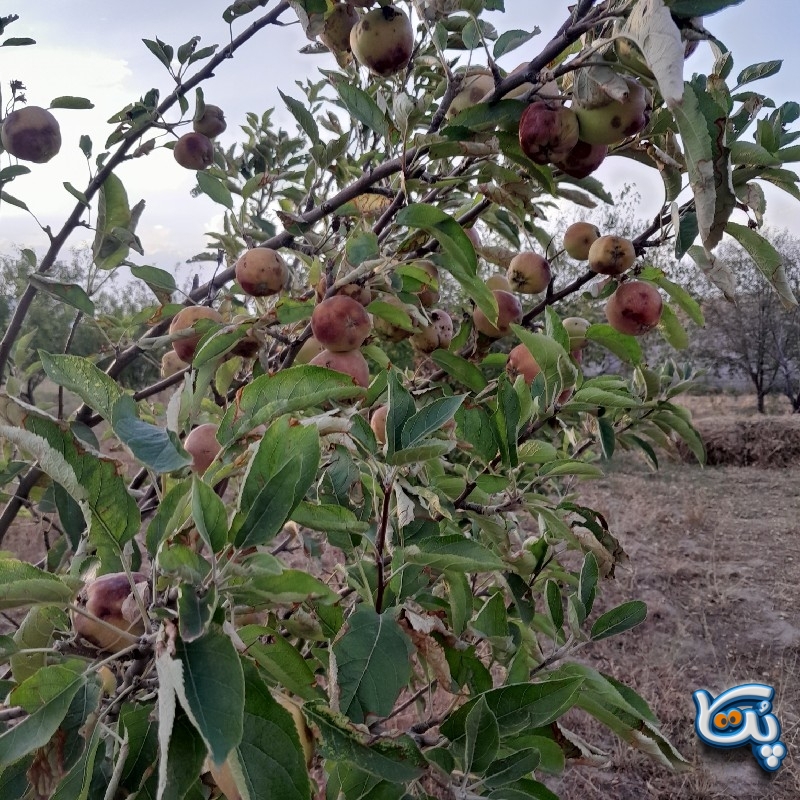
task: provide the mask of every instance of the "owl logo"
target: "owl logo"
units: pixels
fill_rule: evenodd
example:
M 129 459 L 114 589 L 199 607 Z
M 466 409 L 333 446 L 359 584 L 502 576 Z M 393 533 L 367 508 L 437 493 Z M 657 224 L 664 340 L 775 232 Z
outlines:
M 781 731 L 780 723 L 772 711 L 773 688 L 763 684 L 748 683 L 737 686 L 723 692 L 715 698 L 703 688 L 692 693 L 696 709 L 695 728 L 699 739 L 712 746 L 722 748 L 731 748 L 750 744 L 754 755 L 762 769 L 773 772 L 779 768 L 787 753 L 786 745 L 779 740 Z

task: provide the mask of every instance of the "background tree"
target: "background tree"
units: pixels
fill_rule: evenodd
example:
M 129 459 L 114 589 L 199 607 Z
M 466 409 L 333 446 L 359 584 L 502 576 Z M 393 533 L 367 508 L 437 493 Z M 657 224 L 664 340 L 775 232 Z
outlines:
M 496 2 L 413 2 L 398 6 L 296 0 L 233 4 L 223 12 L 227 45 L 144 43 L 165 69 L 168 94 L 152 89 L 120 110 L 100 154 L 85 136 L 79 142 L 93 173 L 61 229 L 44 228 L 48 249 L 28 257 L 27 285 L 13 298 L 0 346 L 3 481 L 10 491 L 0 519 L 0 539 L 25 505 L 57 515 L 61 532 L 43 568 L 0 558 L 0 605 L 29 610 L 17 633 L 1 640 L 9 705 L 0 719 L 0 776 L 4 798 L 21 798 L 29 790 L 65 797 L 206 797 L 211 783 L 230 799 L 264 797 L 552 797 L 543 775 L 594 751 L 560 723 L 565 712 L 578 707 L 673 770 L 686 766 L 637 692 L 574 659 L 584 647 L 642 623 L 647 607 L 635 599 L 600 614 L 595 597 L 625 555 L 601 513 L 574 502 L 575 481 L 601 474 L 597 459 L 630 448 L 650 458 L 680 437 L 702 461 L 703 444 L 676 398 L 692 384 L 689 371 L 647 363 L 639 337 L 656 329 L 670 345 L 686 346 L 682 315 L 702 325 L 699 302 L 647 255 L 667 243 L 678 259 L 687 254 L 727 293 L 733 273 L 713 252 L 725 234 L 739 240 L 787 303 L 793 300 L 779 254 L 757 230 L 730 219 L 735 209 L 763 214 L 762 180 L 796 193 L 795 104 L 779 106 L 758 92 L 731 93 L 779 70 L 780 62 L 751 65 L 732 78 L 733 58 L 692 14 L 722 10 L 730 2 L 579 1 L 540 53 L 507 75 L 495 60 L 535 36 L 536 31 L 498 31 L 482 17 Z M 29 315 L 51 294 L 95 320 L 94 282 L 50 281 L 64 244 L 79 225 L 93 227 L 92 277 L 127 266 L 158 303 L 133 316 L 107 362 L 47 346 L 36 353 L 47 377 L 82 404 L 50 415 L 26 402 L 10 375 Z M 637 158 L 664 177 L 665 204 L 653 220 L 591 241 L 579 273 L 559 272 L 533 295 L 492 288 L 481 278 L 478 254 L 500 266 L 508 255 L 487 250 L 470 233 L 476 221 L 510 252 L 535 241 L 558 267 L 543 220 L 570 203 L 609 198 L 592 173 L 606 157 Z M 135 232 L 145 204 L 130 203 L 117 167 L 167 148 L 225 214 L 212 238 L 216 273 L 182 294 L 168 271 L 135 261 L 145 253 Z M 298 20 L 319 53 L 331 47 L 339 66 L 281 96 L 297 124 L 293 134 L 276 128 L 269 112 L 248 114 L 240 143 L 224 150 L 212 140 L 226 122 L 201 89 L 215 70 L 235 68 L 234 53 Z M 16 93 L 1 133 L 8 154 L 40 165 L 57 156 L 61 140 L 53 113 L 22 104 Z M 599 276 L 610 278 L 594 301 L 608 320 L 567 325 L 557 308 Z M 626 375 L 583 373 L 580 353 L 590 340 L 629 365 Z M 130 392 L 121 383 L 124 371 L 155 352 L 163 356 L 165 378 Z M 701 40 L 713 48 L 713 74 L 683 81 L 684 57 Z M 406 338 L 415 349 L 415 368 L 398 368 L 383 346 Z M 20 204 L 11 190 L 28 168 L 12 162 L 3 172 L 3 202 Z M 125 461 L 98 455 L 101 422 L 106 440 L 126 453 Z M 460 287 L 444 309 L 437 274 Z M 84 97 L 60 97 L 49 108 L 86 108 Z M 507 357 L 495 341 L 513 336 L 519 341 Z M 166 407 L 152 398 L 175 387 Z M 642 51 L 620 51 L 620 38 Z

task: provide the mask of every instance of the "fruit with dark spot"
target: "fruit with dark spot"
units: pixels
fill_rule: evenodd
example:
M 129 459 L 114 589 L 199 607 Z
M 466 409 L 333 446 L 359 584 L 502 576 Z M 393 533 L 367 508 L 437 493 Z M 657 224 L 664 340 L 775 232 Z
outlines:
M 190 132 L 180 137 L 176 143 L 173 152 L 174 158 L 182 167 L 193 170 L 204 170 L 213 163 L 214 153 L 214 147 L 212 141 L 205 135 L 195 132 Z
M 319 343 L 332 352 L 346 352 L 358 349 L 370 333 L 372 326 L 370 316 L 359 302 L 345 295 L 336 295 L 321 302 L 315 307 L 311 317 L 312 333 Z
M 350 31 L 350 45 L 355 58 L 375 74 L 382 77 L 387 77 L 402 71 L 408 65 L 413 51 L 414 37 L 413 27 L 407 15 L 401 10 L 391 5 L 385 5 L 366 13 Z
M 606 105 L 590 109 L 576 106 L 575 111 L 579 124 L 581 140 L 591 144 L 611 145 L 619 142 L 642 131 L 649 121 L 652 105 L 652 98 L 642 84 L 633 78 L 625 77 L 628 88 L 628 98 L 624 101 L 612 100 Z
M 221 450 L 221 446 L 216 437 L 218 426 L 213 423 L 206 423 L 193 428 L 187 436 L 183 444 L 184 448 L 192 457 L 191 468 L 193 472 L 202 475 L 214 460 Z
M 343 352 L 333 352 L 326 349 L 310 360 L 310 364 L 337 371 L 349 375 L 357 385 L 365 388 L 369 387 L 369 368 L 365 358 L 359 349 Z
M 439 274 L 438 269 L 433 262 L 426 260 L 415 262 L 412 266 L 424 271 L 432 279 L 432 285 L 427 285 L 416 293 L 421 305 L 426 308 L 430 308 L 439 301 L 440 294 L 438 290 L 439 282 Z
M 190 306 L 181 310 L 172 320 L 169 329 L 170 335 L 179 333 L 193 327 L 199 320 L 206 319 L 222 324 L 223 319 L 219 312 L 212 308 L 205 306 Z M 197 346 L 204 332 L 198 332 L 190 336 L 179 338 L 175 338 L 172 342 L 173 349 L 180 359 L 187 363 L 191 363 Z
M 571 258 L 581 261 L 588 259 L 589 250 L 594 241 L 598 239 L 601 235 L 599 229 L 594 225 L 590 223 L 581 221 L 571 224 L 566 230 L 564 234 L 563 245 L 564 249 Z
M 88 581 L 81 592 L 78 601 L 78 606 L 107 624 L 102 624 L 76 611 L 72 612 L 73 627 L 76 633 L 102 650 L 113 653 L 117 653 L 133 644 L 145 631 L 145 626 L 135 601 L 132 605 L 132 587 L 127 575 L 122 572 L 106 574 Z M 135 572 L 131 575 L 139 593 L 146 589 L 148 579 L 144 574 Z
M 4 149 L 18 159 L 35 163 L 45 163 L 51 159 L 59 152 L 61 145 L 61 134 L 58 122 L 52 113 L 46 109 L 36 106 L 26 106 L 9 113 L 3 121 L 0 136 Z
M 205 104 L 203 112 L 201 116 L 193 120 L 193 130 L 197 133 L 201 134 L 211 139 L 219 135 L 225 131 L 227 127 L 223 110 L 218 106 L 211 104 Z
M 553 164 L 566 174 L 576 179 L 581 179 L 589 176 L 601 165 L 608 153 L 608 145 L 590 144 L 580 139 L 575 146 L 563 159 L 553 159 Z
M 484 97 L 495 88 L 494 80 L 490 71 L 481 69 L 466 76 L 463 81 L 461 90 L 454 97 L 446 113 L 446 118 L 451 119 L 459 113 L 481 102 Z
M 607 235 L 598 238 L 591 244 L 588 255 L 588 263 L 590 270 L 599 274 L 610 275 L 619 275 L 630 269 L 635 261 L 636 255 L 633 243 L 624 237 Z
M 520 301 L 514 294 L 501 290 L 492 290 L 498 305 L 498 319 L 496 325 L 492 324 L 481 309 L 476 307 L 473 313 L 473 319 L 476 329 L 481 333 L 490 338 L 500 338 L 507 335 L 511 332 L 510 324 L 519 324 L 522 320 L 523 313 Z
M 590 326 L 590 322 L 584 318 L 576 317 L 568 317 L 563 320 L 562 324 L 569 337 L 569 348 L 571 353 L 580 355 L 580 351 L 588 345 L 588 340 L 586 337 L 586 332 Z
M 281 254 L 272 249 L 263 247 L 256 247 L 245 252 L 237 261 L 235 267 L 236 280 L 246 294 L 259 297 L 277 294 L 286 286 L 289 276 L 289 269 Z
M 337 289 L 332 296 L 339 295 L 345 295 L 350 297 L 364 306 L 368 305 L 372 299 L 372 292 L 369 286 L 363 285 L 356 283 L 349 283 Z M 322 276 L 315 289 L 316 296 L 319 301 L 323 301 L 327 288 L 326 278 Z
M 522 149 L 531 160 L 538 164 L 546 164 L 566 157 L 578 142 L 579 132 L 578 119 L 574 111 L 557 102 L 537 100 L 524 110 L 519 122 L 519 140 Z
M 506 366 L 506 371 L 513 382 L 517 376 L 522 375 L 525 382 L 530 385 L 541 370 L 533 356 L 524 344 L 520 344 L 511 349 L 509 354 Z
M 547 259 L 536 253 L 527 251 L 518 254 L 512 258 L 507 271 L 507 278 L 514 291 L 525 294 L 537 294 L 543 292 L 549 284 L 552 276 L 550 264 Z
M 415 349 L 423 353 L 430 353 L 438 349 L 448 349 L 452 340 L 454 332 L 452 317 L 445 311 L 436 309 L 430 312 L 431 324 L 427 326 L 411 337 L 410 342 Z
M 658 325 L 662 314 L 663 302 L 660 293 L 654 285 L 639 280 L 629 280 L 621 284 L 607 302 L 605 310 L 606 317 L 610 325 L 616 330 L 622 333 L 637 336 L 645 334 Z

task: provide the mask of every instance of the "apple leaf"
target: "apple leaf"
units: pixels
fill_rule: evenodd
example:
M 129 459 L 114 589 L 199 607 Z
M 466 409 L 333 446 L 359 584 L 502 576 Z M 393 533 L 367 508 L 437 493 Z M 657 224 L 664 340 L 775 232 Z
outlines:
M 82 583 L 79 579 L 68 576 L 60 577 L 40 569 L 31 564 L 12 558 L 0 558 L 0 609 L 8 609 L 36 605 L 55 605 L 64 606 L 70 602 Z
M 413 649 L 410 641 L 397 622 L 392 610 L 379 615 L 374 609 L 362 604 L 348 619 L 346 632 L 333 644 L 333 653 L 336 659 L 340 710 L 356 723 L 363 723 L 368 715 L 387 716 L 391 711 L 397 698 L 411 676 L 411 666 L 410 657 Z

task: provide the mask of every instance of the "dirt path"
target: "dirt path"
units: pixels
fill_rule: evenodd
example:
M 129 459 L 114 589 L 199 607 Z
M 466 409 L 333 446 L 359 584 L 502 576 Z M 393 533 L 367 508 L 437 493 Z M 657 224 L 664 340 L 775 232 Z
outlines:
M 800 602 L 796 593 L 800 582 L 800 499 L 797 470 L 668 465 L 655 475 L 632 458 L 616 462 L 603 481 L 583 484 L 581 500 L 606 514 L 612 529 L 632 558 L 628 569 L 619 571 L 613 586 L 606 585 L 601 608 L 635 597 L 647 601 L 650 617 L 637 631 L 597 644 L 586 651 L 586 661 L 632 686 L 649 701 L 671 739 L 696 768 L 690 774 L 675 776 L 597 727 L 593 733 L 602 737 L 614 763 L 608 771 L 580 767 L 549 784 L 565 800 L 670 800 L 708 800 L 738 798 L 752 800 L 796 800 L 800 795 Z M 761 770 L 747 747 L 724 752 L 701 744 L 694 733 L 692 690 L 705 687 L 713 694 L 749 680 L 772 684 L 776 691 L 775 709 L 790 753 L 780 770 L 772 776 Z M 586 725 L 576 714 L 570 721 Z

